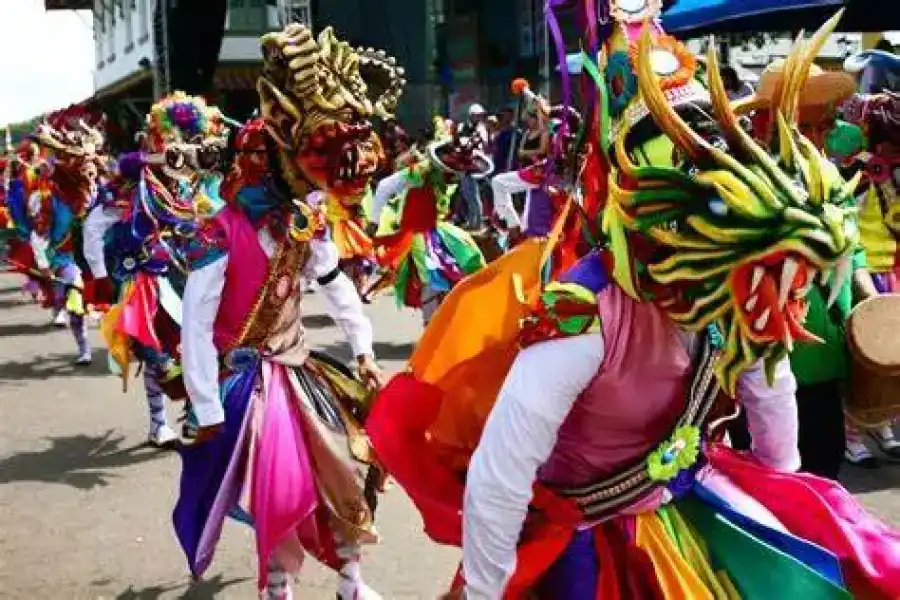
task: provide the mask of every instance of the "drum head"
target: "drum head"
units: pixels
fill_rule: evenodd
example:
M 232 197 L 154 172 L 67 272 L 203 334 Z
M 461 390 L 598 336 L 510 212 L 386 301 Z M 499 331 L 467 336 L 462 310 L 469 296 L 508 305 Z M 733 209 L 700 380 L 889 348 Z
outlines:
M 847 323 L 847 331 L 849 346 L 854 358 L 876 373 L 882 375 L 900 375 L 900 294 L 884 294 L 862 301 L 853 311 Z

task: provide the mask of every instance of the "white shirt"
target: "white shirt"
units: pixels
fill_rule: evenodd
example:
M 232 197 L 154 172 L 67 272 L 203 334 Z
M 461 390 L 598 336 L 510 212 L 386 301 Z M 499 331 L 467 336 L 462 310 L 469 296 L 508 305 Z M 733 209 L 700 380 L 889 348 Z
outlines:
M 200 427 L 212 426 L 224 422 L 224 415 L 219 396 L 219 371 L 218 352 L 213 341 L 213 332 L 224 286 L 228 260 L 227 255 L 191 273 L 188 277 L 183 298 L 182 357 L 185 384 Z M 371 323 L 363 310 L 362 303 L 353 284 L 342 272 L 333 281 L 319 288 L 325 296 L 327 310 L 346 337 L 355 356 L 368 355 L 373 356 L 373 335 Z M 338 251 L 332 242 L 314 238 L 310 243 L 311 255 L 303 267 L 302 276 L 308 280 L 320 279 L 338 267 Z M 269 258 L 275 253 L 276 244 L 266 227 L 258 231 L 258 241 Z
M 122 219 L 123 209 L 111 209 L 98 205 L 88 215 L 83 224 L 83 251 L 85 259 L 89 266 L 92 274 L 97 279 L 108 278 L 104 253 L 104 239 L 107 231 Z
M 468 600 L 499 600 L 516 565 L 516 549 L 538 469 L 547 461 L 556 443 L 559 429 L 578 397 L 601 368 L 604 355 L 603 334 L 596 333 L 546 342 L 524 349 L 516 358 L 487 421 L 479 444 L 470 462 L 464 497 L 463 524 L 463 565 Z M 753 367 L 744 374 L 739 385 L 742 403 L 747 412 L 756 457 L 772 468 L 791 471 L 800 467 L 797 444 L 796 384 L 786 359 L 777 366 L 774 386 L 769 388 L 761 365 Z

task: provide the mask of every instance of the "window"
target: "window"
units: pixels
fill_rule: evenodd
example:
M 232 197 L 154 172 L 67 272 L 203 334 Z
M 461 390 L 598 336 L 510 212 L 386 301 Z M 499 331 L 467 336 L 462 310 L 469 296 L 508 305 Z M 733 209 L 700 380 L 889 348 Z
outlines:
M 106 26 L 104 18 L 103 4 L 103 0 L 95 0 L 93 15 L 94 29 L 95 55 L 98 68 L 102 68 L 105 64 L 104 59 Z
M 265 0 L 228 0 L 228 11 L 226 19 L 226 27 L 228 31 L 240 33 L 258 34 L 267 30 L 267 9 Z
M 149 0 L 137 0 L 137 10 L 139 22 L 139 42 L 145 42 L 149 37 L 149 31 L 151 16 L 151 8 Z
M 111 0 L 101 0 L 104 5 L 105 20 L 107 25 L 106 43 L 107 49 L 107 61 L 112 63 L 115 59 L 116 25 L 117 20 L 116 15 L 116 8 Z
M 125 52 L 130 52 L 134 47 L 134 13 L 135 13 L 132 1 L 121 0 L 123 3 L 123 14 L 125 37 Z

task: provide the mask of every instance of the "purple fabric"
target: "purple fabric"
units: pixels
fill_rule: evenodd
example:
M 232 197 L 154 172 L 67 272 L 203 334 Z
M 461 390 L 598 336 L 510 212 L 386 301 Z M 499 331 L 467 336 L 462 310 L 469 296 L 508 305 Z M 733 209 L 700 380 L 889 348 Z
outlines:
M 872 280 L 875 287 L 880 294 L 890 293 L 891 289 L 890 283 L 886 275 L 881 273 L 871 273 Z
M 547 572 L 541 582 L 539 597 L 548 599 L 563 598 L 567 600 L 595 600 L 600 567 L 598 557 L 595 549 L 593 528 L 576 532 L 572 541 L 557 561 Z
M 528 204 L 528 214 L 526 215 L 527 227 L 524 235 L 530 237 L 543 237 L 549 234 L 553 226 L 554 212 L 553 203 L 544 185 L 530 191 L 530 200 Z
M 233 462 L 235 453 L 242 449 L 241 441 L 246 427 L 245 418 L 250 405 L 250 400 L 259 372 L 258 366 L 234 375 L 234 384 L 228 386 L 223 403 L 225 412 L 224 430 L 212 439 L 202 444 L 181 448 L 182 468 L 179 497 L 173 513 L 173 523 L 180 543 L 186 555 L 191 573 L 196 577 L 200 577 L 212 560 L 215 545 L 227 512 L 235 503 L 222 501 L 229 494 L 234 494 L 234 488 L 226 483 L 233 484 Z
M 452 282 L 458 281 L 464 277 L 464 274 L 454 258 L 446 249 L 437 231 L 438 230 L 432 229 L 425 234 L 429 254 L 433 255 L 439 261 L 442 273 Z
M 118 167 L 120 172 L 123 177 L 136 181 L 141 179 L 142 170 L 147 163 L 143 153 L 137 152 L 123 154 L 120 158 Z
M 561 275 L 560 281 L 564 283 L 574 283 L 583 286 L 598 295 L 610 283 L 610 279 L 603 261 L 599 252 L 595 250 L 588 254 L 566 272 Z

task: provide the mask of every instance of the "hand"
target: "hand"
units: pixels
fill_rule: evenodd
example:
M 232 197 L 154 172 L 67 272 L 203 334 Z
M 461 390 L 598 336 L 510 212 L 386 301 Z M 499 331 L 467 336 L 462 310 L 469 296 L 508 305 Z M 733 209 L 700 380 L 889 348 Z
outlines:
M 91 299 L 93 304 L 102 305 L 112 305 L 115 301 L 115 293 L 111 280 L 107 277 L 100 278 L 94 279 L 93 284 L 93 298 Z
M 368 389 L 375 391 L 379 390 L 385 385 L 387 380 L 385 374 L 377 364 L 371 355 L 363 355 L 358 358 L 358 372 L 361 379 Z
M 224 423 L 220 423 L 214 425 L 198 428 L 194 441 L 194 444 L 201 444 L 210 441 L 222 433 L 224 429 Z

